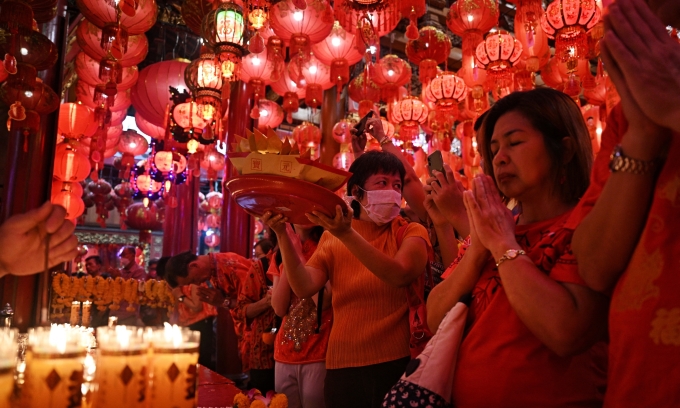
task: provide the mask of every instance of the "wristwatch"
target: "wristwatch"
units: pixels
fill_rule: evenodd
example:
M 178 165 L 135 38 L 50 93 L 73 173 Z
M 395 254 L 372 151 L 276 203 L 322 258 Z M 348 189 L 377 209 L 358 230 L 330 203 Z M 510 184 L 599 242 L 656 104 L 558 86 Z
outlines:
M 649 161 L 645 161 L 631 158 L 625 155 L 620 145 L 617 145 L 614 149 L 610 157 L 609 168 L 611 172 L 621 172 L 639 175 L 644 175 L 652 173 L 655 171 L 659 164 L 660 160 L 656 159 Z
M 221 306 L 222 307 L 226 309 L 229 309 L 229 307 L 231 304 L 231 299 L 227 298 L 223 301 L 223 302 Z
M 521 255 L 526 255 L 526 251 L 519 249 L 520 250 L 514 249 L 510 249 L 505 252 L 503 256 L 497 261 L 496 266 L 497 268 L 501 264 L 506 261 L 513 260 L 520 256 Z

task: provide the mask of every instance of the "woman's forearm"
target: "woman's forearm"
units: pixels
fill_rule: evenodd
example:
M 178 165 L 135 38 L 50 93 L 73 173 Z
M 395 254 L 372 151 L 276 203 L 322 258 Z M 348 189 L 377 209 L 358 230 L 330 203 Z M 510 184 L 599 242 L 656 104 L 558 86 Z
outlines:
M 445 267 L 451 265 L 458 255 L 458 244 L 453 227 L 449 224 L 445 224 L 443 225 L 434 225 L 436 236 L 437 234 L 437 240 L 442 258 L 442 262 Z
M 489 258 L 487 251 L 478 251 L 470 247 L 449 277 L 432 289 L 427 300 L 427 319 L 428 326 L 432 332 L 436 331 L 445 316 L 463 295 L 470 293 L 473 289 L 479 278 L 480 272 Z
M 287 275 L 286 278 L 290 287 L 299 299 L 310 297 L 321 289 L 328 279 L 322 272 L 315 269 L 306 267 L 303 259 L 296 249 L 290 237 L 286 234 L 281 234 L 278 238 L 278 242 L 282 257 L 284 267 Z
M 264 301 L 265 300 L 261 300 L 256 302 L 248 304 L 245 310 L 245 314 L 248 319 L 252 319 L 269 310 L 271 306 Z
M 639 175 L 626 172 L 615 172 L 610 175 L 596 203 L 590 213 L 581 223 L 575 232 L 572 243 L 572 249 L 578 261 L 579 273 L 590 287 L 601 292 L 609 291 L 625 269 L 638 242 L 646 221 L 653 196 L 656 178 L 655 174 Z M 662 147 L 650 142 L 653 138 L 642 137 L 638 134 L 627 133 L 622 142 L 622 150 L 627 156 L 644 161 L 654 160 L 659 157 Z
M 272 302 L 272 306 L 277 316 L 282 317 L 287 314 L 290 306 L 290 297 L 291 289 L 286 277 L 285 270 L 284 268 L 278 277 L 275 276 L 273 281 Z
M 581 285 L 560 283 L 554 280 L 537 268 L 530 258 L 521 256 L 516 259 L 505 262 L 498 267 L 505 292 L 512 307 L 522 321 L 539 340 L 556 353 L 563 356 L 580 353 L 605 336 L 606 329 L 608 298 Z

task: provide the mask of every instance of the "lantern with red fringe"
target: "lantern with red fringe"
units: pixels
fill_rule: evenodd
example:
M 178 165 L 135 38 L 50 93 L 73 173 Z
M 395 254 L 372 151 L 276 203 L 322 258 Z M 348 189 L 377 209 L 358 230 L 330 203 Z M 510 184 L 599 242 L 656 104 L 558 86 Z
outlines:
M 369 68 L 369 76 L 373 82 L 381 88 L 382 100 L 388 103 L 394 102 L 398 97 L 399 91 L 399 87 L 405 85 L 410 82 L 412 73 L 410 65 L 405 61 L 393 54 L 389 54 L 379 60 L 376 64 L 372 64 Z
M 91 181 L 86 188 L 93 194 L 93 200 L 95 204 L 96 211 L 98 218 L 98 222 L 103 229 L 106 224 L 106 219 L 108 218 L 109 212 L 114 207 L 113 199 L 111 195 L 112 187 L 107 181 L 100 179 L 96 181 Z
M 343 85 L 349 81 L 350 75 L 349 69 L 350 65 L 354 65 L 362 59 L 364 50 L 357 48 L 354 34 L 349 33 L 340 25 L 338 21 L 335 21 L 331 33 L 322 41 L 312 46 L 312 51 L 319 60 L 330 67 L 330 76 L 331 82 L 337 86 L 338 93 L 337 94 L 339 99 Z
M 400 3 L 392 0 L 337 0 L 334 2 L 335 12 L 335 16 L 345 30 L 350 33 L 356 35 L 356 41 L 358 45 L 366 47 L 374 54 L 379 55 L 379 38 L 386 35 L 395 29 L 401 18 L 401 14 L 399 8 Z
M 53 174 L 59 180 L 65 182 L 77 182 L 85 180 L 88 176 L 90 172 L 90 162 L 86 156 L 74 150 L 74 149 L 69 143 L 60 143 L 57 147 L 55 153 L 55 158 Z
M 445 62 L 448 58 L 451 48 L 451 42 L 449 38 L 446 34 L 434 27 L 427 26 L 420 29 L 417 39 L 408 41 L 405 49 L 408 59 L 412 62 L 419 65 L 419 78 L 422 84 L 426 84 L 437 76 L 437 65 Z
M 319 128 L 310 122 L 303 122 L 302 124 L 294 128 L 292 136 L 302 152 L 306 150 L 311 150 L 311 155 L 312 159 L 318 158 L 319 151 L 319 147 L 321 140 L 321 132 Z
M 437 110 L 442 111 L 454 112 L 453 117 L 455 113 L 458 104 L 465 99 L 467 92 L 467 87 L 464 81 L 453 72 L 446 71 L 438 74 L 430 83 L 426 90 L 426 95 L 429 100 L 434 102 Z
M 314 55 L 311 55 L 307 61 L 302 66 L 302 73 L 306 81 L 306 88 L 305 103 L 314 110 L 321 105 L 323 98 L 323 91 L 332 87 L 333 85 L 330 78 L 330 68 L 317 59 Z
M 512 91 L 512 75 L 514 66 L 517 64 L 522 54 L 522 44 L 507 32 L 501 30 L 496 33 L 490 33 L 483 42 L 477 46 L 476 53 L 477 63 L 484 67 L 493 82 L 495 89 L 499 98 L 508 94 Z
M 213 181 L 217 179 L 219 172 L 223 170 L 226 166 L 225 156 L 217 151 L 214 145 L 209 145 L 204 152 L 202 160 L 200 162 L 200 166 L 207 171 L 207 176 L 209 180 Z
M 185 71 L 185 82 L 192 94 L 196 102 L 202 106 L 203 110 L 199 115 L 204 119 L 210 122 L 214 120 L 216 124 L 221 124 L 221 115 L 223 79 L 215 53 L 203 52 L 199 58 L 191 62 Z
M 134 167 L 135 163 L 134 157 L 144 154 L 148 149 L 149 146 L 147 141 L 144 137 L 133 130 L 129 130 L 122 133 L 118 145 L 118 151 L 122 153 L 121 164 L 123 171 L 121 178 L 128 179 L 130 175 L 130 170 Z
M 158 230 L 162 229 L 162 224 L 158 208 L 154 202 L 139 202 L 131 205 L 126 209 L 127 217 L 125 222 L 129 228 L 139 230 L 139 238 L 140 242 L 149 243 L 151 242 L 151 232 L 154 230 Z
M 97 126 L 94 118 L 94 114 L 91 109 L 84 105 L 76 103 L 63 103 L 60 108 L 58 126 L 58 131 L 60 135 L 69 140 L 77 140 L 85 137 L 91 137 L 96 131 Z
M 120 215 L 120 224 L 122 230 L 126 229 L 125 221 L 127 217 L 127 209 L 132 203 L 132 199 L 134 192 L 129 182 L 123 181 L 122 183 L 114 187 L 114 192 L 115 194 L 114 199 L 116 207 Z
M 284 113 L 281 107 L 277 103 L 266 99 L 264 99 L 259 102 L 259 116 L 257 124 L 258 129 L 264 132 L 269 128 L 273 129 L 279 126 L 282 122 L 284 118 Z
M 288 70 L 284 70 L 284 73 L 279 81 L 276 82 L 271 85 L 273 90 L 279 95 L 283 95 L 283 109 L 286 113 L 286 119 L 288 123 L 292 123 L 292 114 L 299 109 L 299 99 L 305 98 L 306 92 L 304 88 L 299 88 L 294 81 L 291 80 Z
M 248 83 L 252 87 L 254 99 L 254 104 L 249 116 L 254 119 L 258 119 L 260 111 L 259 107 L 259 102 L 260 96 L 264 94 L 265 86 L 271 83 L 270 79 L 274 64 L 268 60 L 267 52 L 263 51 L 258 54 L 252 53 L 243 58 L 241 69 L 241 80 Z
M 282 0 L 271 7 L 269 23 L 275 34 L 279 37 L 290 47 L 289 52 L 291 58 L 299 55 L 302 62 L 306 61 L 312 45 L 321 41 L 329 35 L 333 26 L 332 9 L 326 0 L 309 0 L 304 10 L 298 8 L 293 0 Z
M 405 35 L 407 39 L 412 40 L 418 39 L 417 19 L 425 14 L 427 10 L 427 5 L 425 0 L 401 0 L 400 11 L 403 18 L 409 18 L 409 23 Z
M 98 61 L 108 57 L 107 51 L 101 46 L 101 42 L 108 43 L 109 39 L 103 38 L 103 30 L 99 28 L 84 18 L 79 24 L 76 30 L 76 39 L 79 46 L 83 51 L 92 58 Z M 139 64 L 143 61 L 148 52 L 148 42 L 147 38 L 144 34 L 129 36 L 124 47 L 125 51 L 121 50 L 122 57 L 116 59 L 122 67 L 127 67 Z
M 184 72 L 189 63 L 181 61 L 171 60 L 152 64 L 144 68 L 139 74 L 139 78 L 136 86 L 132 88 L 132 103 L 138 113 L 147 121 L 156 126 L 163 127 L 167 127 L 167 114 L 168 102 L 171 97 L 169 87 L 174 87 L 181 90 L 187 88 L 184 78 Z
M 415 139 L 419 133 L 419 126 L 427 120 L 428 114 L 428 110 L 425 104 L 418 98 L 411 96 L 407 96 L 392 105 L 390 111 L 390 121 L 399 127 L 399 135 L 401 140 L 405 142 Z
M 514 25 L 516 39 L 521 42 L 523 49 L 523 57 L 526 61 L 526 70 L 532 72 L 537 72 L 541 67 L 547 63 L 550 56 L 550 49 L 547 36 L 540 26 L 540 18 L 543 13 L 542 0 L 517 0 L 517 10 L 515 14 Z
M 348 85 L 348 94 L 352 100 L 359 102 L 359 111 L 358 109 L 359 116 L 363 118 L 369 111 L 374 110 L 375 104 L 380 98 L 381 91 L 379 86 L 369 78 L 368 79 L 363 71 L 362 73 L 356 76 Z
M 221 73 L 225 81 L 237 81 L 240 79 L 239 74 L 239 67 L 243 53 L 244 37 L 245 28 L 242 7 L 234 2 L 222 0 L 215 9 L 209 12 L 204 18 L 202 26 L 202 36 L 213 49 L 218 57 Z

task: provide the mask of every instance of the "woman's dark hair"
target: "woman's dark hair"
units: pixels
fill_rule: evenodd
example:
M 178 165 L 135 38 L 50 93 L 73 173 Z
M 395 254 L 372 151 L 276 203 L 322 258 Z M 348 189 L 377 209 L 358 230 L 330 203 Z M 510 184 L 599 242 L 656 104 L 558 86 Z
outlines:
M 197 259 L 197 255 L 190 251 L 186 251 L 174 256 L 167 260 L 167 262 L 164 267 L 163 277 L 173 289 L 178 286 L 177 277 L 188 277 L 188 272 L 189 264 Z M 157 269 L 161 269 L 160 261 Z
M 406 172 L 405 167 L 398 157 L 388 152 L 378 151 L 368 151 L 357 158 L 350 167 L 349 170 L 352 174 L 347 183 L 347 195 L 353 195 L 358 199 L 362 199 L 366 181 L 371 176 L 377 174 L 393 175 L 398 174 L 403 185 Z M 355 218 L 359 217 L 361 206 L 357 201 L 353 201 L 351 206 L 354 211 Z M 353 193 L 354 185 L 360 187 L 354 195 Z
M 156 272 L 157 276 L 161 279 L 164 279 L 164 277 L 166 273 L 166 266 L 170 258 L 170 257 L 165 256 L 157 260 L 156 267 Z
M 101 265 L 103 264 L 102 260 L 99 256 L 95 255 L 88 257 L 85 260 L 86 262 L 92 259 L 93 260 L 94 260 L 97 265 Z
M 565 203 L 576 203 L 582 196 L 588 187 L 593 158 L 592 148 L 589 133 L 579 107 L 567 94 L 548 88 L 541 88 L 530 91 L 512 93 L 498 101 L 489 111 L 478 134 L 480 138 L 480 151 L 484 164 L 484 172 L 496 181 L 492 165 L 493 159 L 490 144 L 496 123 L 505 113 L 518 112 L 531 123 L 533 127 L 541 133 L 552 164 L 550 176 L 553 180 L 553 186 Z M 564 137 L 572 138 L 574 147 L 574 154 L 568 162 L 564 163 L 564 146 L 563 141 Z
M 269 253 L 274 247 L 274 245 L 270 239 L 265 238 L 257 242 L 254 246 L 255 247 L 260 246 L 262 250 L 265 255 Z
M 309 232 L 309 239 L 318 244 L 324 232 L 325 231 L 323 227 L 317 225 L 312 228 Z M 277 250 L 274 259 L 278 268 L 282 263 L 282 256 L 280 250 Z

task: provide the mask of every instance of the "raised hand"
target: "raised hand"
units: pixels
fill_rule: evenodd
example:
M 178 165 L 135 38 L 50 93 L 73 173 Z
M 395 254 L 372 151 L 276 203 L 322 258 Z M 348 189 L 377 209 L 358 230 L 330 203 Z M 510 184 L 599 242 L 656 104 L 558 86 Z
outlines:
M 266 224 L 273 231 L 279 236 L 286 233 L 288 218 L 281 214 L 274 214 L 268 211 L 263 214 L 261 218 L 262 222 Z
M 480 244 L 491 252 L 496 260 L 509 249 L 519 249 L 515 236 L 515 223 L 511 212 L 503 203 L 492 179 L 485 175 L 479 175 L 472 181 L 473 189 L 464 193 L 471 226 L 475 236 L 470 238 L 477 239 Z
M 200 300 L 205 303 L 218 307 L 224 303 L 225 298 L 219 290 L 212 288 L 198 287 L 197 292 Z
M 461 182 L 457 180 L 450 166 L 444 164 L 444 173 L 433 171 L 434 177 L 429 178 L 425 187 L 424 185 L 425 192 L 431 196 L 434 203 L 441 213 L 454 227 L 458 231 L 460 235 L 465 236 L 469 235 L 469 227 L 468 218 L 463 200 L 463 193 L 465 190 Z
M 603 43 L 603 60 L 610 75 L 621 95 L 622 103 L 631 97 L 643 113 L 658 125 L 680 132 L 680 57 L 680 45 L 671 39 L 666 30 L 666 26 L 649 8 L 645 0 L 620 0 L 609 6 L 609 12 L 604 19 L 606 31 Z M 627 85 L 627 90 L 621 91 L 623 82 Z M 631 110 L 629 105 L 626 114 Z
M 336 213 L 333 218 L 329 217 L 324 214 L 317 211 L 306 215 L 309 220 L 315 224 L 323 227 L 333 235 L 339 238 L 352 230 L 351 224 L 353 216 L 353 210 L 348 206 L 348 214 L 344 216 L 342 209 L 339 205 L 336 208 Z
M 63 207 L 47 202 L 40 207 L 23 214 L 15 215 L 6 220 L 0 227 L 0 276 L 9 273 L 15 275 L 26 275 L 36 273 L 43 270 L 45 262 L 45 239 L 47 234 L 51 235 L 49 242 L 49 255 L 48 266 L 51 267 L 73 259 L 78 253 L 77 249 L 78 241 L 74 234 L 75 225 L 65 218 L 66 212 Z

